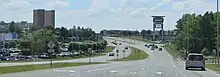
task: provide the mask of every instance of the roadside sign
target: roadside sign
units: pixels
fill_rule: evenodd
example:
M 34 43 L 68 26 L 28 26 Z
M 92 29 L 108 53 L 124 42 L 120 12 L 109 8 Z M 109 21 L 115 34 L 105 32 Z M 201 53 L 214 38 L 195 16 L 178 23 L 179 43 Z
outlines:
M 49 49 L 48 51 L 49 53 L 53 53 L 54 51 L 54 49 Z
M 52 49 L 55 45 L 51 40 L 47 45 L 48 47 Z
M 119 51 L 120 50 L 116 50 L 117 54 Z

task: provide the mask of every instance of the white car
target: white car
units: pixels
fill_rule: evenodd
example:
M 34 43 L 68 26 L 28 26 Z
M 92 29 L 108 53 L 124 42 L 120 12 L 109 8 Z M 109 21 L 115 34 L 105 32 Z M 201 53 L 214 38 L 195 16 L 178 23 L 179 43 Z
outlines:
M 190 53 L 187 57 L 185 64 L 185 69 L 188 70 L 188 68 L 201 68 L 201 70 L 205 70 L 205 60 L 202 54 L 194 53 Z

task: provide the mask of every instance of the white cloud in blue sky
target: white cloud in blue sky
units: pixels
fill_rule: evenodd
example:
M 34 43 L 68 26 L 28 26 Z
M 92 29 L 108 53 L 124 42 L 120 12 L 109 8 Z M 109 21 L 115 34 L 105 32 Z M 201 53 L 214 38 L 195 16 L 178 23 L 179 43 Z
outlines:
M 165 29 L 174 29 L 177 19 L 178 19 L 185 13 L 203 13 L 207 11 L 216 11 L 216 1 L 214 0 L 0 0 L 0 20 L 11 21 L 19 21 L 26 20 L 32 22 L 32 10 L 35 9 L 41 8 L 50 9 L 55 9 L 56 11 L 56 26 L 64 26 L 70 29 L 73 25 L 77 25 L 86 27 L 90 27 L 98 32 L 99 31 L 103 29 L 129 29 L 133 30 L 152 29 L 152 20 L 151 16 L 154 15 L 166 15 L 164 25 Z

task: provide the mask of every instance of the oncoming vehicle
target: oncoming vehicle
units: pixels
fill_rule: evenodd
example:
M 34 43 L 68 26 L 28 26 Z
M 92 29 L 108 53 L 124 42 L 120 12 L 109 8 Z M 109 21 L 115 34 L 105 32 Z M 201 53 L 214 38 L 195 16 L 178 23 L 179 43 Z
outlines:
M 202 54 L 194 53 L 190 53 L 187 57 L 185 64 L 185 69 L 188 70 L 188 68 L 201 68 L 201 70 L 205 70 L 205 60 Z
M 162 48 L 159 48 L 159 51 L 162 51 Z
M 114 56 L 114 53 L 109 53 L 109 56 Z

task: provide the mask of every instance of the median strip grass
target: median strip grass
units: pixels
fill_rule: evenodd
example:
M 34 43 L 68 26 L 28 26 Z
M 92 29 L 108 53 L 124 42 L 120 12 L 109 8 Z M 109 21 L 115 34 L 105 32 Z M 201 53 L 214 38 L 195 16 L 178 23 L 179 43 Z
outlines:
M 39 70 L 47 69 L 56 68 L 66 67 L 81 66 L 85 65 L 98 64 L 103 64 L 108 62 L 92 62 L 91 64 L 87 62 L 81 62 L 79 63 L 53 63 L 53 67 L 50 67 L 50 64 L 42 64 L 30 65 L 26 65 L 14 66 L 0 67 L 0 74 L 5 74 L 9 73 L 22 72 L 28 71 Z
M 220 74 L 220 66 L 216 64 L 206 64 L 206 66 L 207 68 L 216 72 Z
M 121 58 L 117 60 L 118 59 L 109 60 L 112 61 L 128 61 L 139 60 L 147 58 L 149 55 L 145 52 L 144 51 L 134 47 L 131 47 L 131 51 L 130 55 L 124 58 Z
M 106 46 L 105 50 L 103 51 L 106 53 L 112 52 L 114 50 L 115 46 Z

